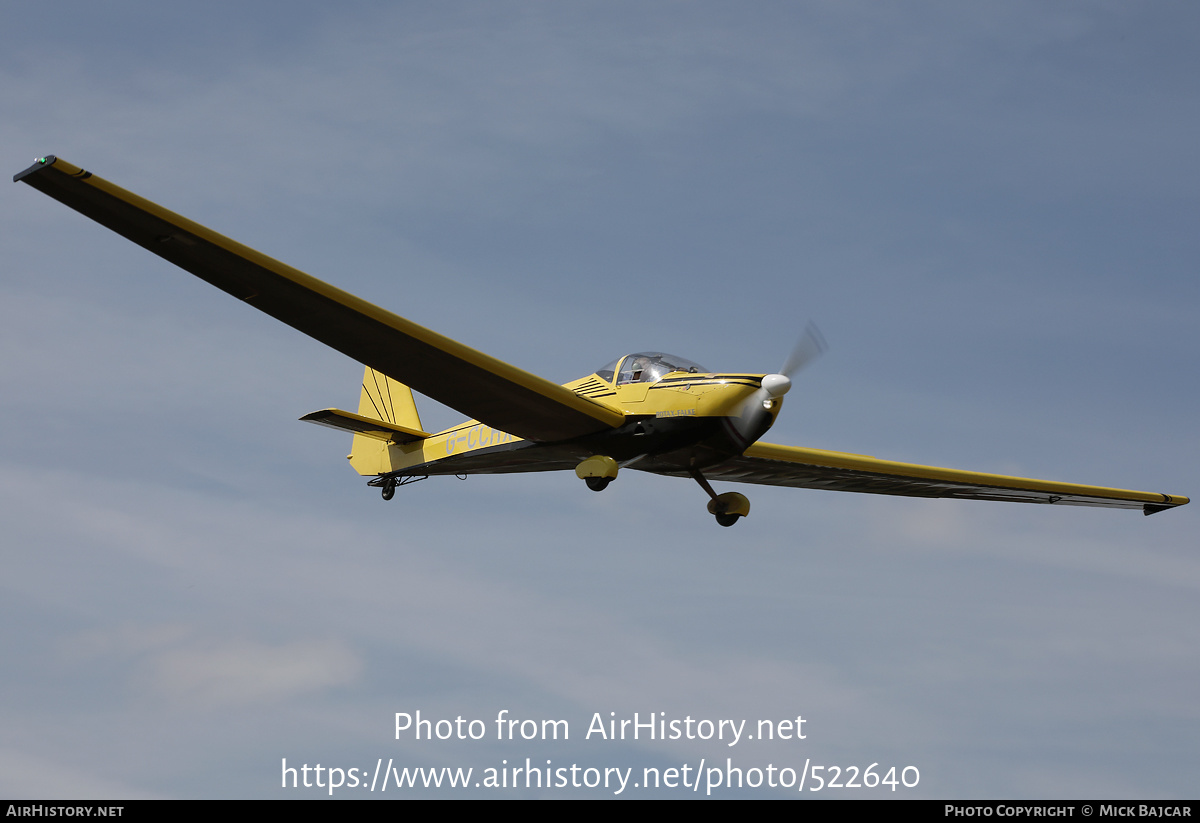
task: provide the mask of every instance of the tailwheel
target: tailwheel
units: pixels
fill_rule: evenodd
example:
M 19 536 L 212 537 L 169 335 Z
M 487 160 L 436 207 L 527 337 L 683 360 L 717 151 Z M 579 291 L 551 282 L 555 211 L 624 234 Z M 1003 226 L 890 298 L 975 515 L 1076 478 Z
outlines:
M 588 477 L 584 479 L 587 486 L 590 490 L 597 492 L 604 491 L 611 482 L 613 478 L 603 477 Z
M 382 486 L 381 494 L 384 501 L 390 501 L 394 496 L 396 488 L 396 482 L 394 478 L 388 478 Z

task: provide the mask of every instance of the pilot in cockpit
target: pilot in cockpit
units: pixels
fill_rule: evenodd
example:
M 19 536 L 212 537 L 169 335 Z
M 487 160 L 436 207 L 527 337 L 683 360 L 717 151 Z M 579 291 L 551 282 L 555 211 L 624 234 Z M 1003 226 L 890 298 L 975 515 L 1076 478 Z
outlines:
M 656 352 L 640 352 L 612 362 L 595 373 L 603 379 L 612 380 L 617 363 L 621 363 L 621 369 L 616 375 L 615 383 L 619 386 L 635 383 L 655 383 L 671 372 L 707 373 L 706 369 L 691 361 L 672 355 Z
M 643 378 L 649 381 L 654 379 L 652 375 L 646 371 L 651 365 L 652 362 L 650 358 L 643 356 L 639 356 L 634 359 L 631 370 L 632 375 L 630 382 L 642 382 Z

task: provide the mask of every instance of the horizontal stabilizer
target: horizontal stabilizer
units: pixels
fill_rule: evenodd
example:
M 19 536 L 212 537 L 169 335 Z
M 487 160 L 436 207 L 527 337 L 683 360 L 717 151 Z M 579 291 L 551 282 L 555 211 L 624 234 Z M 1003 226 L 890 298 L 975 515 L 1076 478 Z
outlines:
M 337 409 L 325 409 L 305 415 L 299 420 L 355 433 L 376 439 L 396 443 L 407 443 L 428 437 L 429 433 Z

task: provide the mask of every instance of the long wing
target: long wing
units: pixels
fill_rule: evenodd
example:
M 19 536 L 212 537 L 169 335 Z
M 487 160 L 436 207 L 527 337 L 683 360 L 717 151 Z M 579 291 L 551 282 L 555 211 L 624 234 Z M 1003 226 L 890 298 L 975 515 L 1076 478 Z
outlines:
M 753 445 L 741 456 L 704 471 L 707 479 L 794 487 L 920 497 L 936 497 L 1140 509 L 1147 515 L 1189 503 L 1189 498 L 1183 496 L 1108 488 L 957 470 L 882 460 L 873 457 L 839 452 L 783 446 L 759 442 Z
M 240 244 L 51 155 L 13 177 L 28 184 L 191 273 L 348 356 L 489 426 L 534 441 L 557 441 L 603 431 L 623 424 L 620 412 L 438 334 Z

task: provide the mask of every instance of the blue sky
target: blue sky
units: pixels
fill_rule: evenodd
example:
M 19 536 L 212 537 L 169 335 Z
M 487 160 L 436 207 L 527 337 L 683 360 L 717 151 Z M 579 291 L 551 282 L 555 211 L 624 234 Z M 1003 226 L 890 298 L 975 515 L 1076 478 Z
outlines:
M 346 437 L 295 421 L 304 412 L 355 403 L 361 367 L 198 281 L 23 185 L 0 195 L 2 408 L 0 792 L 13 797 L 303 797 L 322 791 L 280 791 L 281 764 L 497 767 L 502 760 L 641 769 L 733 760 L 738 767 L 916 765 L 919 797 L 1194 797 L 1199 566 L 1193 506 L 1146 519 L 1132 512 L 904 499 L 747 487 L 753 514 L 731 530 L 715 527 L 694 484 L 628 472 L 599 496 L 567 474 L 431 479 L 385 503 L 345 466 Z M 668 350 L 718 369 L 775 370 L 809 317 L 820 325 L 832 349 L 801 376 L 768 440 L 983 471 L 1196 495 L 1198 171 L 1197 12 L 1190 4 L 494 3 L 208 4 L 201 9 L 132 3 L 48 3 L 0 28 L 0 143 L 13 174 L 49 152 L 424 325 L 563 383 L 631 350 Z M 807 718 L 805 741 L 599 741 L 583 737 L 595 712 L 720 719 Z M 569 742 L 394 740 L 393 714 L 420 710 L 425 717 L 568 719 Z M 451 425 L 456 413 L 422 402 L 426 425 Z M 543 796 L 611 795 L 604 788 L 544 790 Z

